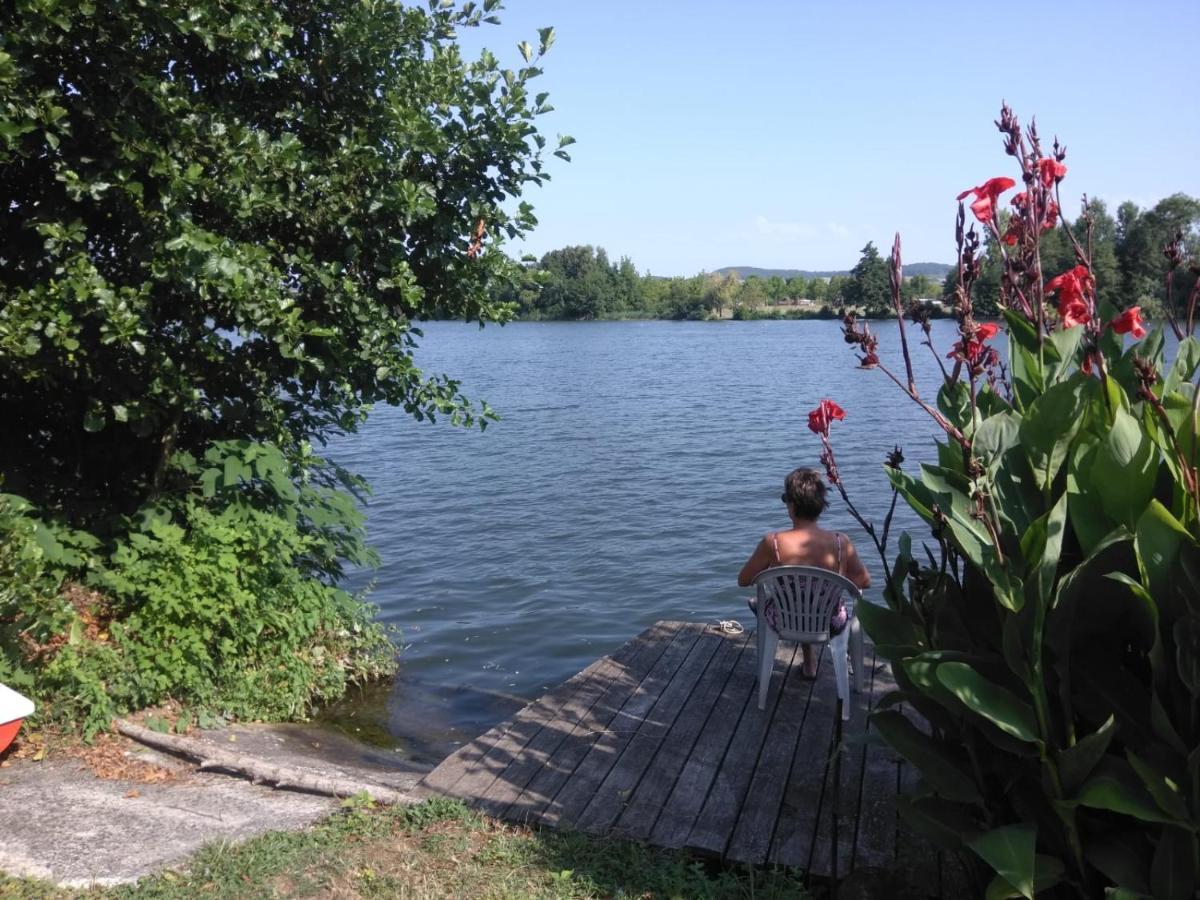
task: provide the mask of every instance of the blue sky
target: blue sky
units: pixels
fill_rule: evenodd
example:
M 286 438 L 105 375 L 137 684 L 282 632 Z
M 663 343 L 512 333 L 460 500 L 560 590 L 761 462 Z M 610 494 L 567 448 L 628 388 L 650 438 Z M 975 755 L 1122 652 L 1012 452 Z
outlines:
M 1115 205 L 1128 198 L 1144 206 L 1177 191 L 1200 196 L 1200 119 L 1195 112 L 1193 39 L 1200 30 L 1199 2 L 1015 2 L 1004 4 L 909 2 L 693 2 L 509 0 L 500 24 L 462 35 L 468 53 L 487 45 L 509 66 L 521 64 L 515 45 L 525 38 L 536 47 L 538 27 L 553 25 L 557 35 L 535 89 L 549 91 L 555 110 L 540 121 L 544 134 L 571 133 L 573 163 L 551 165 L 552 182 L 528 193 L 541 225 L 519 251 L 538 254 L 569 244 L 596 244 L 656 275 L 688 275 L 729 265 L 819 269 L 851 267 L 868 239 L 883 247 L 900 230 L 907 261 L 952 261 L 955 194 L 994 175 L 1016 175 L 992 123 L 1004 98 L 1025 123 L 1034 115 L 1048 144 L 1056 133 L 1068 147 L 1064 201 L 1089 193 Z

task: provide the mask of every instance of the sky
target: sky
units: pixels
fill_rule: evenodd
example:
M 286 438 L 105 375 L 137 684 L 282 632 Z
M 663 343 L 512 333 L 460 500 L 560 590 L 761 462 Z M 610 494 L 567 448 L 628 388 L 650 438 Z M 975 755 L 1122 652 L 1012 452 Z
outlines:
M 1017 174 L 993 124 L 1005 99 L 1025 124 L 1034 116 L 1047 146 L 1056 134 L 1067 146 L 1069 173 L 1061 188 L 1069 210 L 1085 192 L 1115 206 L 1128 198 L 1145 207 L 1176 191 L 1200 196 L 1200 123 L 1195 96 L 1194 37 L 1200 29 L 1200 2 L 920 2 L 836 2 L 734 0 L 507 0 L 500 25 L 468 30 L 460 40 L 468 53 L 487 45 L 509 67 L 522 65 L 515 46 L 523 39 L 537 47 L 537 28 L 553 25 L 557 37 L 532 88 L 548 92 L 555 111 L 537 120 L 544 135 L 572 134 L 571 164 L 550 160 L 551 182 L 526 194 L 541 224 L 526 242 L 507 249 L 536 255 L 575 243 L 604 247 L 613 260 L 628 255 L 642 273 L 685 276 L 730 265 L 809 269 L 844 269 L 853 266 L 868 240 L 885 250 L 899 230 L 907 262 L 954 260 L 955 194 L 992 176 Z

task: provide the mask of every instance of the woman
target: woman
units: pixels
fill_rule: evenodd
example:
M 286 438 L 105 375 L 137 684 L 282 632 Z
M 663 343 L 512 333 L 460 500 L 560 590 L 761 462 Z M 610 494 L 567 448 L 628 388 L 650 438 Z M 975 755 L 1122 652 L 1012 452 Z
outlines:
M 824 530 L 816 524 L 820 514 L 827 508 L 826 487 L 820 473 L 814 469 L 798 468 L 786 476 L 782 498 L 793 524 L 790 529 L 770 533 L 764 536 L 739 573 L 738 584 L 742 587 L 749 587 L 761 572 L 771 567 L 783 565 L 803 565 L 820 567 L 843 575 L 862 590 L 871 586 L 871 578 L 848 537 L 844 534 Z M 816 676 L 817 658 L 810 644 L 803 644 L 803 675 L 810 679 Z M 837 635 L 847 626 L 848 618 L 844 604 L 840 602 L 831 620 L 831 635 Z

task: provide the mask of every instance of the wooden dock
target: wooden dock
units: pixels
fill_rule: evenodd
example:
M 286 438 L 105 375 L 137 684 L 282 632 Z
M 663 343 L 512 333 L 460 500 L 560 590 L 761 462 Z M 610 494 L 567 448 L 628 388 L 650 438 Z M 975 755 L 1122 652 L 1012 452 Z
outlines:
M 686 849 L 740 863 L 794 865 L 816 876 L 845 875 L 855 869 L 905 869 L 907 880 L 941 894 L 938 856 L 909 836 L 897 820 L 897 787 L 911 777 L 895 753 L 878 743 L 851 739 L 869 729 L 867 711 L 892 685 L 886 665 L 875 665 L 873 646 L 868 643 L 864 693 L 852 696 L 852 718 L 845 724 L 840 789 L 835 792 L 830 758 L 837 696 L 827 650 L 822 656 L 817 681 L 803 680 L 798 645 L 780 643 L 766 711 L 756 706 L 756 652 L 753 632 L 733 637 L 704 624 L 661 621 L 447 758 L 422 781 L 427 791 L 458 798 L 492 817 L 520 823 L 629 838 L 662 847 Z M 834 826 L 834 794 L 838 797 L 837 831 Z

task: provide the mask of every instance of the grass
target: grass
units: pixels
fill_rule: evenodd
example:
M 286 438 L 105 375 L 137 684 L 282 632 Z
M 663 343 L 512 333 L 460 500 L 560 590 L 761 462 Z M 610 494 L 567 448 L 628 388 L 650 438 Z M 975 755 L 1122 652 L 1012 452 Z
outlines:
M 61 890 L 36 881 L 0 878 L 0 898 L 112 898 L 186 900 L 208 897 L 473 898 L 733 898 L 776 900 L 807 898 L 800 874 L 794 871 L 719 867 L 681 853 L 569 833 L 537 832 L 484 818 L 455 801 L 431 800 L 415 806 L 383 809 L 352 800 L 345 811 L 305 831 L 270 833 L 241 844 L 216 844 L 202 850 L 184 870 L 165 872 L 125 887 L 79 891 Z

